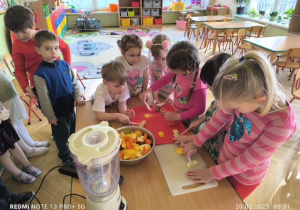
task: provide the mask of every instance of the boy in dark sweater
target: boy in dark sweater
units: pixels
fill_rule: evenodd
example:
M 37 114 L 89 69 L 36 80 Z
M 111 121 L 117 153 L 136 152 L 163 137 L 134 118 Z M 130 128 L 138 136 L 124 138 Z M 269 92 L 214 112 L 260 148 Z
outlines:
M 64 162 L 71 160 L 70 153 L 67 142 L 70 135 L 75 132 L 75 128 L 76 116 L 74 110 L 74 106 L 81 106 L 85 104 L 82 98 L 78 85 L 77 80 L 71 68 L 67 62 L 59 60 L 57 60 L 59 53 L 59 42 L 57 36 L 53 33 L 47 30 L 42 30 L 37 32 L 34 38 L 37 52 L 43 57 L 43 60 L 35 73 L 34 78 L 35 83 L 39 100 L 43 113 L 51 125 L 53 137 L 59 150 L 58 157 Z

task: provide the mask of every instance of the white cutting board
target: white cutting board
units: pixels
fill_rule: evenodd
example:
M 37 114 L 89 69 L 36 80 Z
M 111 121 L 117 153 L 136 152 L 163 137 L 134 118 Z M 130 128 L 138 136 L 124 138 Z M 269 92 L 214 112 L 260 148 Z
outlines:
M 192 161 L 193 160 L 197 160 L 199 163 L 195 167 L 189 168 L 187 166 L 188 158 L 184 155 L 178 155 L 176 151 L 177 145 L 175 144 L 166 144 L 162 145 L 156 145 L 154 148 L 155 153 L 163 173 L 171 194 L 173 196 L 175 196 L 193 192 L 203 190 L 210 188 L 217 187 L 218 183 L 215 179 L 203 185 L 194 188 L 186 189 L 182 187 L 194 184 L 193 180 L 187 178 L 186 172 L 190 170 L 199 170 L 207 168 L 205 163 L 199 153 L 197 153 L 190 157 Z

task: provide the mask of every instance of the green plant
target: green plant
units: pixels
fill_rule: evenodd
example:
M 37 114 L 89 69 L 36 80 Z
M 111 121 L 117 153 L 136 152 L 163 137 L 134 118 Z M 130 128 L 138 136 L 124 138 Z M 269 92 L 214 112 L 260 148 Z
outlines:
M 265 15 L 265 11 L 264 10 L 260 10 L 259 13 L 260 15 L 264 16 Z
M 254 8 L 252 8 L 249 12 L 249 16 L 252 17 L 258 17 L 259 15 L 256 9 Z
M 279 12 L 275 11 L 270 13 L 270 17 L 275 17 L 279 14 L 277 13 Z
M 294 12 L 294 9 L 291 9 L 286 11 L 282 14 L 284 14 L 288 16 L 289 17 L 284 19 L 288 19 L 292 17 Z
M 243 2 L 245 4 L 243 5 L 248 5 L 250 1 L 251 0 L 234 0 L 232 1 L 240 6 L 238 7 L 242 7 Z

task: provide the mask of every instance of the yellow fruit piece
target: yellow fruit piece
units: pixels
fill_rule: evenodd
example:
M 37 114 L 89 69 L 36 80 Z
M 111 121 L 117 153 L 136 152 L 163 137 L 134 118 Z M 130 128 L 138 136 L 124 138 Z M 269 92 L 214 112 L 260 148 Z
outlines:
M 124 155 L 123 158 L 125 160 L 129 159 L 131 156 L 127 155 Z
M 140 131 L 136 131 L 133 133 L 135 133 L 137 137 L 139 137 L 143 135 L 144 134 Z
M 183 153 L 183 148 L 181 147 L 177 148 L 176 147 L 176 152 L 180 155 L 184 154 Z
M 150 118 L 154 115 L 150 114 L 145 114 L 144 117 L 146 118 Z
M 159 137 L 161 137 L 161 138 L 165 136 L 164 133 L 165 132 L 158 132 Z
M 124 132 L 120 132 L 119 135 L 120 139 L 121 138 L 126 134 Z
M 126 143 L 122 143 L 121 147 L 124 149 L 126 149 Z
M 137 152 L 137 150 L 133 149 L 127 149 L 123 150 L 124 152 L 124 156 L 132 156 L 136 154 Z
M 134 148 L 135 150 L 139 151 L 140 150 L 140 146 L 139 145 L 135 145 Z

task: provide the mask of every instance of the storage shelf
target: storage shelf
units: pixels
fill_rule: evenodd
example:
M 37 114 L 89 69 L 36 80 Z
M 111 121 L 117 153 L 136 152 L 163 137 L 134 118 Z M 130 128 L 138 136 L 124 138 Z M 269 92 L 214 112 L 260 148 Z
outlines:
M 127 6 L 125 7 L 119 7 L 120 9 L 124 9 L 128 8 L 132 9 L 133 8 L 138 8 L 139 9 L 141 7 L 135 7 Z

